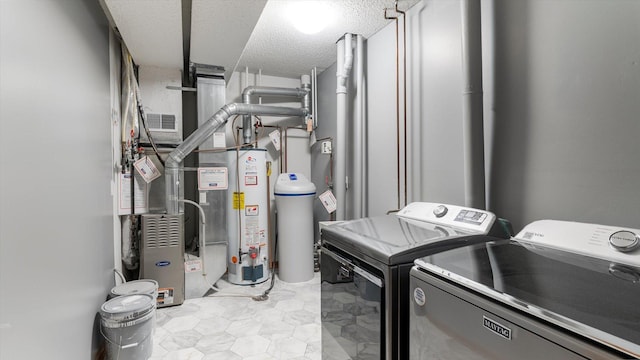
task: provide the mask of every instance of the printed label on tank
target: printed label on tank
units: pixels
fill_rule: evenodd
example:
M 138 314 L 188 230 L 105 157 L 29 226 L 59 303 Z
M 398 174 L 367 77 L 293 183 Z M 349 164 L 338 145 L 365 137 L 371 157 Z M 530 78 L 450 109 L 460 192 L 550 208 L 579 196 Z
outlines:
M 233 195 L 233 209 L 235 210 L 239 210 L 243 208 L 244 208 L 244 193 L 242 192 L 234 192 Z
M 259 209 L 258 205 L 247 205 L 249 206 L 245 206 L 245 215 L 248 216 L 258 216 L 259 214 Z
M 245 186 L 254 186 L 258 185 L 258 176 L 256 175 L 252 175 L 250 176 L 245 176 Z
M 259 217 L 254 216 L 245 217 L 245 243 L 247 246 L 254 245 L 258 245 L 260 240 L 259 238 L 260 234 L 259 223 Z
M 257 171 L 257 158 L 256 158 L 252 156 L 247 156 L 247 158 L 245 160 L 245 172 L 253 171 Z
M 485 316 L 483 316 L 483 326 L 487 329 L 496 334 L 506 339 L 511 340 L 511 336 L 512 332 L 511 329 Z
M 426 296 L 422 288 L 416 287 L 414 290 L 414 301 L 420 306 L 424 306 L 426 302 Z

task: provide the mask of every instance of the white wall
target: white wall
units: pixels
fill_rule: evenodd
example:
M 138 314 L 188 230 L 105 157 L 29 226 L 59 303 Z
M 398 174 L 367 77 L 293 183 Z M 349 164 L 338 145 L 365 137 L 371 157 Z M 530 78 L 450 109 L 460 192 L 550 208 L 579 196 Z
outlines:
M 2 0 L 0 4 L 0 196 L 0 327 L 0 359 L 87 359 L 91 357 L 94 318 L 113 282 L 113 235 L 112 199 L 110 195 L 111 151 L 108 29 L 97 1 Z

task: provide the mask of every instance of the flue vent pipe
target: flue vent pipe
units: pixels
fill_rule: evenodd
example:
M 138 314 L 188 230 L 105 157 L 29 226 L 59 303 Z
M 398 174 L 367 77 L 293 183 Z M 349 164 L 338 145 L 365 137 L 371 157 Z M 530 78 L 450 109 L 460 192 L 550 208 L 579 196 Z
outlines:
M 165 163 L 166 205 L 168 214 L 177 214 L 179 211 L 178 202 L 180 182 L 180 165 L 187 155 L 208 139 L 220 128 L 225 125 L 231 116 L 238 115 L 293 116 L 304 117 L 308 115 L 308 109 L 271 106 L 252 104 L 231 103 L 224 106 L 210 117 L 209 120 L 197 129 L 169 154 Z
M 346 171 L 346 121 L 348 109 L 347 102 L 347 82 L 353 61 L 352 40 L 352 35 L 347 33 L 337 43 L 337 73 L 336 71 L 337 82 L 336 95 L 337 93 L 336 142 L 336 164 L 334 188 L 337 201 L 336 220 L 345 220 L 347 182 Z
M 251 104 L 251 96 L 283 96 L 301 98 L 302 100 L 303 107 L 309 114 L 309 89 L 303 88 L 285 88 L 275 87 L 253 86 L 248 86 L 242 91 L 243 104 Z M 251 115 L 243 115 L 243 138 L 244 144 L 248 144 L 252 142 L 252 130 Z
M 462 0 L 461 5 L 462 33 L 462 49 L 463 91 L 463 124 L 465 205 L 472 208 L 485 209 L 486 205 L 485 194 L 483 108 L 482 55 L 481 32 L 481 9 L 480 0 Z

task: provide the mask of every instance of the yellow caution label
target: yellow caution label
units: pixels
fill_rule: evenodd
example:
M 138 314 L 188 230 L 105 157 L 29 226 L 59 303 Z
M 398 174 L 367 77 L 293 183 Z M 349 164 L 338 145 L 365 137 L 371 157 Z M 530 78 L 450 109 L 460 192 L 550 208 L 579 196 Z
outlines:
M 233 195 L 233 209 L 236 210 L 243 209 L 245 208 L 244 201 L 244 193 L 242 192 L 234 192 Z

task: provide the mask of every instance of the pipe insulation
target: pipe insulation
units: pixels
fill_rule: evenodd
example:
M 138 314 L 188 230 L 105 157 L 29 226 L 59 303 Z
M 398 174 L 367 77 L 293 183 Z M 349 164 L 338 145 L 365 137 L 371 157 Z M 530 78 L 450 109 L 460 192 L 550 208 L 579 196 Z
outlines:
M 347 100 L 347 82 L 353 61 L 352 40 L 352 35 L 347 33 L 337 43 L 337 70 L 336 74 L 337 80 L 336 94 L 337 98 L 336 137 L 336 164 L 334 188 L 337 201 L 336 220 L 345 220 L 346 204 L 347 179 L 346 174 L 346 120 L 348 111 Z
M 465 206 L 484 210 L 486 206 L 485 193 L 483 102 L 482 63 L 481 12 L 480 0 L 464 0 L 461 2 L 462 46 L 463 96 L 462 116 L 463 120 L 464 169 Z
M 302 108 L 309 110 L 310 97 L 309 93 L 310 89 L 306 88 L 285 88 L 275 87 L 253 86 L 248 86 L 242 91 L 243 104 L 251 104 L 251 96 L 282 96 L 302 98 Z M 252 132 L 251 115 L 243 115 L 243 138 L 244 144 L 248 144 L 252 142 Z
M 225 125 L 231 116 L 238 115 L 293 116 L 303 117 L 308 115 L 308 109 L 271 106 L 252 104 L 231 103 L 224 106 L 210 117 L 209 120 L 197 129 L 169 154 L 165 162 L 166 202 L 167 214 L 176 214 L 179 212 L 178 201 L 180 182 L 180 165 L 185 158 L 200 145 L 208 139 L 220 128 Z

